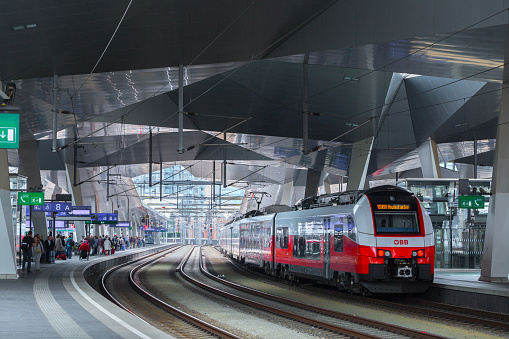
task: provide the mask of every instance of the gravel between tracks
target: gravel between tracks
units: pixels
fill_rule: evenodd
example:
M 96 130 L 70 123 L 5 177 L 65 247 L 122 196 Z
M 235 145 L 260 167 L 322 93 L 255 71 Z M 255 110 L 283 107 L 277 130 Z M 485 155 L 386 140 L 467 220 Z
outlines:
M 500 338 L 501 336 L 486 333 L 484 328 L 481 332 L 476 329 L 468 328 L 468 326 L 459 326 L 456 324 L 447 324 L 446 320 L 437 322 L 423 319 L 416 316 L 411 316 L 399 314 L 395 311 L 386 310 L 382 310 L 378 308 L 373 308 L 347 301 L 328 295 L 319 295 L 318 293 L 306 291 L 297 287 L 281 284 L 260 278 L 247 277 L 233 268 L 232 264 L 215 249 L 212 247 L 203 247 L 208 269 L 212 273 L 219 275 L 223 275 L 225 279 L 233 282 L 276 295 L 321 307 L 380 321 L 428 332 L 450 338 Z
M 174 306 L 178 307 L 184 311 L 245 338 L 313 338 L 317 337 L 296 330 L 281 322 L 277 323 L 267 320 L 271 317 L 260 317 L 260 312 L 220 297 L 213 296 L 189 284 L 175 273 L 175 258 L 170 256 L 163 260 L 167 265 L 158 264 L 141 274 L 142 284 L 157 297 Z M 189 261 L 186 273 L 197 268 L 197 249 Z M 177 252 L 183 256 L 191 247 L 186 247 Z

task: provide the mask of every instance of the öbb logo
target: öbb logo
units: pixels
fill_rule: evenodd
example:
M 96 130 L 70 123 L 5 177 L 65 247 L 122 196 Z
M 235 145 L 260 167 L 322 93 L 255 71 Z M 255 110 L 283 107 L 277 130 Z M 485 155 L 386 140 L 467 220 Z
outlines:
M 397 245 L 408 245 L 408 240 L 394 240 L 394 244 Z

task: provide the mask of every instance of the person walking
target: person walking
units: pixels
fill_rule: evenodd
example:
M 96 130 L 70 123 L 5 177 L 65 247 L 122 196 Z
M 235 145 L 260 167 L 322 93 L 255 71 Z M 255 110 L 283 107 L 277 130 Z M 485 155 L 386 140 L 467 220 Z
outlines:
M 35 270 L 39 272 L 40 268 L 41 257 L 44 251 L 44 247 L 42 242 L 39 238 L 39 236 L 36 236 L 33 250 L 34 250 L 34 254 Z
M 32 231 L 29 231 L 27 235 L 22 239 L 21 248 L 23 252 L 22 269 L 23 272 L 25 269 L 25 263 L 29 263 L 27 265 L 27 272 L 31 272 L 31 265 L 32 249 L 35 241 L 33 237 L 32 236 Z

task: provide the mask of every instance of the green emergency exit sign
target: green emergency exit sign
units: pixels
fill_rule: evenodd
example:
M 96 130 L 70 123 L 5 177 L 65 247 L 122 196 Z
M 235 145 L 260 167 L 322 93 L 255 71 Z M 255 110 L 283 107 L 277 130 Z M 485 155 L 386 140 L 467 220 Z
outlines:
M 19 149 L 19 114 L 0 114 L 0 148 L 5 149 Z
M 18 205 L 44 205 L 44 192 L 18 192 Z
M 458 205 L 459 208 L 470 209 L 483 209 L 485 206 L 485 201 L 484 196 L 459 196 Z

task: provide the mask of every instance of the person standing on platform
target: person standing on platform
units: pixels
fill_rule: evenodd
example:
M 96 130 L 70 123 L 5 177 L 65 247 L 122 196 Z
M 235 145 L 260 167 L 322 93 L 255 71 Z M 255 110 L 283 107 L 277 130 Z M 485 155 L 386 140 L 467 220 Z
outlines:
M 35 270 L 38 271 L 40 270 L 40 265 L 41 259 L 42 253 L 43 255 L 44 247 L 42 241 L 38 238 L 40 237 L 36 235 L 35 239 L 34 248 L 34 254 Z
M 57 257 L 64 252 L 65 249 L 64 244 L 62 240 L 62 238 L 60 234 L 58 234 L 55 241 L 55 245 L 56 255 Z
M 112 243 L 110 239 L 106 236 L 105 235 L 104 243 L 104 247 L 105 255 L 109 255 L 110 252 L 112 248 Z
M 22 239 L 21 248 L 23 252 L 22 271 L 26 270 L 25 269 L 25 265 L 26 261 L 28 263 L 27 268 L 27 272 L 31 272 L 31 265 L 32 249 L 35 241 L 33 237 L 32 236 L 32 231 L 29 231 L 27 235 Z
M 51 236 L 48 236 L 47 240 L 44 242 L 46 254 L 46 261 L 47 263 L 51 263 L 54 262 L 55 255 L 54 251 L 55 249 L 55 245 L 54 241 Z
M 43 236 L 39 236 L 39 240 L 41 244 L 43 249 L 41 255 L 41 263 L 45 263 L 46 261 L 46 245 Z
M 98 254 L 104 254 L 104 240 L 102 236 L 99 236 L 98 241 Z
M 92 255 L 97 255 L 98 253 L 98 244 L 99 240 L 97 236 L 94 236 L 94 243 L 93 248 Z
M 67 239 L 66 244 L 67 258 L 70 259 L 72 258 L 73 249 L 75 244 L 74 240 L 72 236 L 69 236 Z

